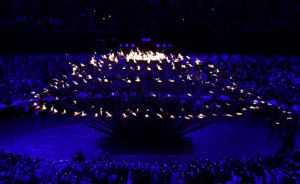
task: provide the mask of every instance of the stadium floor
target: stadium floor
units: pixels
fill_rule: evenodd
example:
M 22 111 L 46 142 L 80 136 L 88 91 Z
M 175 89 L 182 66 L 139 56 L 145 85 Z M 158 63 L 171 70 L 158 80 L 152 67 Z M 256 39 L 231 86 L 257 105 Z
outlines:
M 61 117 L 45 116 L 43 117 L 28 118 L 20 120 L 12 120 L 8 122 L 0 123 L 0 148 L 13 153 L 18 153 L 34 157 L 53 159 L 70 159 L 77 151 L 81 150 L 85 155 L 86 159 L 90 160 L 95 159 L 100 156 L 104 156 L 105 154 L 98 145 L 99 139 L 106 136 L 94 130 L 84 124 L 74 120 L 66 119 Z M 187 135 L 192 141 L 194 148 L 193 153 L 165 155 L 133 154 L 116 154 L 110 155 L 111 159 L 131 161 L 163 161 L 170 160 L 183 161 L 200 158 L 217 159 L 224 156 L 237 157 L 253 157 L 259 154 L 272 154 L 280 147 L 281 143 L 277 137 L 270 134 L 270 130 L 267 123 L 256 118 L 248 119 L 238 119 L 232 120 L 228 119 L 216 122 Z M 298 135 L 296 143 L 299 146 L 300 139 Z

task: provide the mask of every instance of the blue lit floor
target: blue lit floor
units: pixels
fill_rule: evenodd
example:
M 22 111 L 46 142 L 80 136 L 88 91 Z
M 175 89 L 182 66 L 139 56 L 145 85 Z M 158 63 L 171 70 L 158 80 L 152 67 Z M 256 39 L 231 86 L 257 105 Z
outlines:
M 0 149 L 4 149 L 9 152 L 18 153 L 35 157 L 42 157 L 52 159 L 70 159 L 75 152 L 81 150 L 83 151 L 87 159 L 95 159 L 100 155 L 104 155 L 103 151 L 97 146 L 99 139 L 104 135 L 78 122 L 59 117 L 40 117 L 36 118 L 29 118 L 21 120 L 14 120 L 0 124 Z M 251 157 L 257 154 L 272 154 L 280 147 L 280 142 L 276 136 L 271 136 L 269 127 L 266 122 L 258 121 L 255 119 L 223 120 L 209 125 L 199 130 L 188 135 L 187 136 L 192 138 L 194 149 L 193 153 L 168 155 L 111 155 L 111 159 L 133 161 L 166 160 L 181 160 L 183 161 L 202 157 L 212 159 L 216 159 L 225 156 L 238 157 L 249 156 Z

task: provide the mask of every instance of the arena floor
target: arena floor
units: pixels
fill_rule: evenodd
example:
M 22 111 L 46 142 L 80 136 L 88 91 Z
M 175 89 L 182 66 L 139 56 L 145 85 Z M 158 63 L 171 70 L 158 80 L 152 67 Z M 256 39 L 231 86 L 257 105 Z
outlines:
M 0 123 L 0 149 L 4 149 L 9 152 L 18 153 L 35 157 L 40 157 L 52 159 L 70 159 L 74 153 L 80 150 L 84 152 L 86 158 L 90 160 L 95 159 L 106 154 L 97 146 L 100 138 L 106 136 L 94 130 L 82 123 L 60 117 L 47 116 L 43 117 L 30 118 Z M 225 120 L 213 123 L 201 129 L 187 135 L 192 140 L 194 147 L 193 153 L 183 154 L 161 155 L 123 154 L 121 155 L 110 155 L 112 159 L 129 161 L 180 160 L 184 161 L 203 157 L 210 159 L 215 159 L 226 156 L 237 157 L 241 157 L 245 156 L 252 157 L 258 154 L 273 154 L 279 148 L 281 143 L 276 136 L 271 136 L 269 127 L 266 122 L 253 118 L 251 119 Z M 297 140 L 297 145 L 299 145 L 300 139 L 298 135 Z

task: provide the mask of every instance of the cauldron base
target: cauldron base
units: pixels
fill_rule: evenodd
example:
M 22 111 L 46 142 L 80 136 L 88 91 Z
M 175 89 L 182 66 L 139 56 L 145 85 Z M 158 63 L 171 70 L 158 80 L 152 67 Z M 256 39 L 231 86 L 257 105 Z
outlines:
M 102 150 L 111 154 L 182 154 L 191 153 L 193 152 L 193 148 L 192 141 L 190 138 L 182 138 L 175 140 L 164 140 L 156 141 L 158 140 L 151 141 L 147 140 L 147 141 L 139 139 L 135 140 L 128 140 L 116 139 L 108 137 L 102 137 L 100 140 L 100 146 Z

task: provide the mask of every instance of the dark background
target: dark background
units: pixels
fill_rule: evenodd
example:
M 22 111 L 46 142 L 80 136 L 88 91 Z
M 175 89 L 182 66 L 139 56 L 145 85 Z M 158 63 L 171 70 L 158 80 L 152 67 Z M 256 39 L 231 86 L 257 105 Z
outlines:
M 153 47 L 158 43 L 174 44 L 173 49 L 195 52 L 213 52 L 258 53 L 296 53 L 300 51 L 299 41 L 300 23 L 300 3 L 295 0 L 242 0 L 213 0 L 209 1 L 183 0 L 111 0 L 107 1 L 87 0 L 0 0 L 0 53 L 54 52 L 66 52 L 73 51 L 88 52 L 100 49 L 104 50 L 118 48 L 120 44 L 133 43 L 141 47 Z M 151 42 L 141 42 L 142 37 L 151 38 Z

